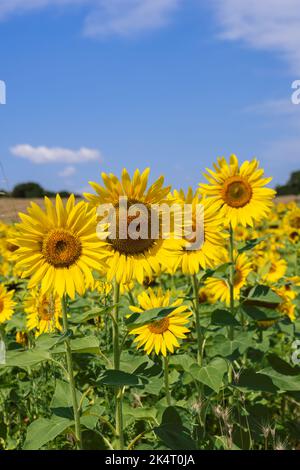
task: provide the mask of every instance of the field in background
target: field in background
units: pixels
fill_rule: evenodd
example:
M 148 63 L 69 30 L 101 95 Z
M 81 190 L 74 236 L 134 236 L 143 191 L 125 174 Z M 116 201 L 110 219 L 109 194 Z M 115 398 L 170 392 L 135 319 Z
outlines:
M 30 199 L 24 199 L 4 198 L 0 198 L 0 221 L 7 223 L 15 222 L 19 220 L 18 216 L 18 212 L 25 212 L 27 208 L 31 201 Z M 281 196 L 276 199 L 276 202 L 280 202 L 287 203 L 294 200 L 300 203 L 300 195 L 296 196 L 291 195 L 287 196 Z M 40 198 L 31 200 L 35 202 L 39 205 L 43 206 L 43 199 Z
M 0 198 L 0 220 L 6 223 L 10 223 L 14 222 L 19 221 L 18 212 L 26 212 L 27 207 L 29 206 L 31 201 L 35 202 L 39 205 L 43 207 L 44 206 L 42 198 L 30 199 L 26 199 L 4 198 Z M 66 201 L 63 199 L 64 203 Z

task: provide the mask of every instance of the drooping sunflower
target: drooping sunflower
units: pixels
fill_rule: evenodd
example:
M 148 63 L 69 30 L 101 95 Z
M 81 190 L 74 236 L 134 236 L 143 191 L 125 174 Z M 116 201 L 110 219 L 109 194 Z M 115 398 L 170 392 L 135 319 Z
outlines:
M 272 206 L 272 201 L 276 193 L 272 189 L 263 187 L 270 182 L 273 178 L 263 178 L 264 170 L 259 168 L 259 161 L 255 159 L 251 161 L 246 161 L 240 166 L 236 155 L 231 155 L 229 163 L 223 158 L 218 158 L 218 163 L 213 165 L 215 170 L 205 169 L 209 173 L 204 175 L 210 184 L 200 184 L 200 192 L 216 202 L 222 210 L 225 219 L 234 229 L 239 222 L 244 226 L 253 226 L 255 222 L 259 222 L 268 215 Z
M 35 335 L 38 336 L 44 333 L 51 333 L 57 330 L 63 330 L 60 321 L 62 314 L 62 310 L 60 297 L 56 294 L 49 293 L 43 294 L 39 289 L 35 288 L 28 292 L 29 293 L 24 302 L 24 309 L 27 316 L 27 321 L 26 323 L 28 330 L 35 330 Z
M 122 170 L 121 181 L 115 175 L 102 173 L 104 186 L 91 182 L 90 184 L 97 194 L 83 194 L 92 206 L 99 208 L 106 204 L 111 205 L 111 212 L 115 214 L 116 232 L 112 237 L 111 224 L 101 226 L 101 218 L 99 224 L 99 237 L 106 242 L 105 247 L 112 256 L 108 258 L 107 280 L 112 281 L 115 277 L 118 283 L 127 284 L 133 280 L 137 280 L 141 285 L 146 277 L 150 277 L 161 269 L 161 265 L 169 268 L 173 267 L 176 257 L 176 250 L 180 245 L 180 241 L 163 232 L 162 223 L 163 218 L 154 206 L 169 206 L 167 196 L 171 187 L 163 187 L 164 180 L 162 176 L 147 189 L 149 173 L 149 169 L 142 171 L 136 170 L 131 180 L 126 168 Z M 139 218 L 145 229 L 146 236 L 137 235 L 134 239 L 130 233 L 130 227 Z M 130 216 L 130 209 L 134 212 L 139 204 L 144 209 Z M 127 209 L 126 213 L 122 208 L 120 201 L 126 199 Z M 120 236 L 120 227 L 125 227 L 125 236 Z M 153 231 L 154 219 L 158 224 L 153 238 Z
M 16 267 L 22 271 L 22 278 L 31 277 L 27 287 L 32 288 L 41 284 L 42 293 L 51 292 L 56 293 L 61 297 L 66 293 L 73 299 L 77 291 L 81 296 L 85 291 L 86 287 L 93 283 L 92 269 L 104 270 L 103 259 L 108 255 L 102 248 L 101 243 L 96 232 L 97 221 L 95 209 L 89 207 L 87 203 L 83 201 L 76 204 L 74 195 L 70 196 L 65 207 L 59 195 L 57 195 L 55 206 L 49 198 L 45 197 L 45 212 L 33 201 L 28 209 L 28 214 L 19 214 L 22 222 L 17 225 L 18 234 L 15 241 L 19 248 L 15 251 Z
M 175 232 L 178 233 L 179 225 L 181 223 L 183 236 L 182 245 L 177 255 L 176 267 L 182 270 L 183 274 L 190 275 L 197 274 L 201 268 L 204 269 L 219 264 L 220 260 L 220 254 L 224 246 L 224 235 L 222 231 L 223 225 L 223 219 L 217 205 L 213 203 L 206 198 L 201 198 L 198 191 L 194 193 L 190 187 L 186 195 L 182 190 L 174 192 L 174 200 L 185 208 L 190 207 L 190 214 L 182 216 L 181 221 L 175 220 Z
M 239 298 L 241 289 L 245 286 L 246 282 L 248 276 L 252 270 L 252 266 L 251 263 L 244 252 L 237 257 L 235 252 L 235 263 L 234 286 L 234 299 L 236 300 Z M 230 305 L 230 287 L 227 279 L 223 278 L 209 277 L 205 282 L 206 287 L 214 297 L 215 301 L 219 300 L 223 302 L 228 306 Z M 227 254 L 223 259 L 223 263 L 229 262 L 229 257 Z
M 168 351 L 173 353 L 175 348 L 180 346 L 178 339 L 184 339 L 186 335 L 190 330 L 185 326 L 189 323 L 189 317 L 193 314 L 186 305 L 182 305 L 182 298 L 171 303 L 171 295 L 170 290 L 164 293 L 160 287 L 156 293 L 150 288 L 138 296 L 139 307 L 131 306 L 130 308 L 132 312 L 136 312 L 142 315 L 144 311 L 150 310 L 154 308 L 165 307 L 174 307 L 174 310 L 166 316 L 160 319 L 152 321 L 145 325 L 132 329 L 130 333 L 138 336 L 133 340 L 139 350 L 143 345 L 145 353 L 149 354 L 154 350 L 157 355 L 161 354 L 166 357 Z
M 0 324 L 5 322 L 9 320 L 12 317 L 16 303 L 13 299 L 14 290 L 8 291 L 7 290 L 3 285 L 0 285 Z

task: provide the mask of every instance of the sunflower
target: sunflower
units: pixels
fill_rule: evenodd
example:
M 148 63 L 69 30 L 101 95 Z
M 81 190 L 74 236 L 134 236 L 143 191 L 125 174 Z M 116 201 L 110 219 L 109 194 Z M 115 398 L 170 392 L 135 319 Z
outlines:
M 166 316 L 160 319 L 152 321 L 145 325 L 132 329 L 129 334 L 137 335 L 134 341 L 137 345 L 138 349 L 144 346 L 144 350 L 148 355 L 154 350 L 157 355 L 161 354 L 166 357 L 168 351 L 173 353 L 175 348 L 180 347 L 178 339 L 183 339 L 190 330 L 186 326 L 189 322 L 189 317 L 193 314 L 189 310 L 187 306 L 181 304 L 184 302 L 180 298 L 172 303 L 170 299 L 171 295 L 170 290 L 164 293 L 160 287 L 156 293 L 150 288 L 138 296 L 139 307 L 131 306 L 130 308 L 132 312 L 142 313 L 145 311 L 161 307 L 174 307 L 174 310 Z
M 210 184 L 200 184 L 200 190 L 203 195 L 207 195 L 211 199 L 217 203 L 222 210 L 224 218 L 235 228 L 239 222 L 244 226 L 253 226 L 255 222 L 259 222 L 268 215 L 272 206 L 272 200 L 276 194 L 274 190 L 263 187 L 273 179 L 271 178 L 263 178 L 264 171 L 258 168 L 259 164 L 258 160 L 246 161 L 240 166 L 236 155 L 231 155 L 229 163 L 223 158 L 218 158 L 218 164 L 214 164 L 215 171 L 206 168 L 208 174 L 203 174 Z
M 12 316 L 14 311 L 14 308 L 16 304 L 13 300 L 13 298 L 14 290 L 8 291 L 6 289 L 3 285 L 0 285 L 0 324 L 5 322 L 9 320 Z
M 285 274 L 287 270 L 287 262 L 274 252 L 258 258 L 257 263 L 259 268 L 258 271 L 260 275 L 262 280 L 272 284 L 280 280 Z
M 300 238 L 300 208 L 296 206 L 293 206 L 291 210 L 287 213 L 283 219 L 283 227 L 286 232 L 287 230 L 289 240 L 293 243 L 298 243 Z
M 185 237 L 182 242 L 182 245 L 177 255 L 176 267 L 182 270 L 183 274 L 192 275 L 198 273 L 200 269 L 214 266 L 220 262 L 220 252 L 223 248 L 224 244 L 224 234 L 222 233 L 223 219 L 219 211 L 217 206 L 205 198 L 201 199 L 197 191 L 194 193 L 190 187 L 185 197 L 183 190 L 178 191 L 174 191 L 174 198 L 177 203 L 184 205 L 190 205 L 191 209 L 191 216 L 185 220 L 175 221 L 175 233 L 178 233 L 179 223 L 183 224 L 181 228 L 185 230 Z M 201 243 L 197 247 L 196 235 L 198 230 L 198 238 Z M 197 212 L 202 220 L 197 220 Z
M 82 201 L 76 204 L 74 195 L 70 195 L 65 208 L 59 195 L 57 195 L 55 205 L 45 196 L 45 212 L 36 204 L 32 202 L 27 214 L 19 214 L 22 222 L 17 225 L 18 234 L 15 241 L 19 248 L 15 251 L 16 267 L 22 271 L 22 278 L 31 277 L 28 287 L 32 288 L 41 284 L 41 293 L 52 292 L 56 293 L 61 297 L 66 293 L 73 299 L 76 291 L 81 295 L 85 292 L 86 286 L 91 285 L 93 281 L 92 269 L 104 270 L 103 259 L 106 255 L 101 246 L 101 242 L 97 236 L 96 229 L 97 221 L 95 209 L 91 209 L 86 202 Z
M 245 286 L 246 282 L 248 276 L 252 270 L 251 263 L 244 252 L 237 257 L 235 252 L 235 263 L 234 286 L 234 298 L 235 300 L 239 298 L 241 289 Z M 230 288 L 228 280 L 224 278 L 210 277 L 205 282 L 206 287 L 214 297 L 215 301 L 219 300 L 226 303 L 228 307 L 230 304 Z M 229 257 L 227 254 L 223 258 L 223 263 L 229 262 Z
M 164 180 L 162 176 L 153 184 L 147 190 L 149 169 L 142 171 L 136 170 L 131 180 L 126 169 L 123 169 L 121 181 L 115 175 L 102 173 L 104 186 L 91 182 L 90 184 L 97 194 L 96 195 L 85 193 L 84 195 L 91 205 L 98 208 L 105 204 L 109 204 L 116 218 L 116 236 L 111 236 L 109 223 L 101 225 L 101 218 L 98 226 L 99 230 L 98 234 L 101 239 L 106 241 L 105 248 L 112 255 L 108 259 L 107 281 L 111 281 L 115 278 L 118 283 L 128 284 L 131 280 L 137 280 L 141 285 L 146 276 L 150 277 L 160 270 L 161 264 L 167 268 L 172 268 L 176 258 L 176 250 L 180 245 L 180 241 L 175 239 L 169 234 L 162 233 L 162 218 L 160 213 L 158 220 L 157 236 L 153 237 L 152 231 L 153 211 L 156 213 L 153 205 L 170 205 L 167 196 L 171 187 L 163 187 Z M 133 239 L 129 232 L 129 225 L 141 216 L 147 231 L 147 237 L 139 236 Z M 135 215 L 128 215 L 131 207 L 134 211 L 138 204 L 143 205 L 144 211 Z M 120 203 L 122 199 L 126 198 L 128 212 L 123 212 Z M 119 236 L 120 228 L 125 225 L 126 236 Z
M 60 323 L 60 318 L 62 317 L 61 302 L 60 298 L 58 295 L 43 293 L 38 289 L 36 288 L 30 291 L 24 302 L 25 306 L 24 309 L 27 316 L 27 326 L 28 330 L 35 330 L 35 335 L 38 336 L 43 333 L 51 333 L 57 330 L 62 330 L 62 327 Z

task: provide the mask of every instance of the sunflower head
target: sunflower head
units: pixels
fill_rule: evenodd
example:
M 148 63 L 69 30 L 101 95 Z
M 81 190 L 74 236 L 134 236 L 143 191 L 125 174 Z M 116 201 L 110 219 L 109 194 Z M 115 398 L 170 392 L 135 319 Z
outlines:
M 12 317 L 16 303 L 14 302 L 13 297 L 14 292 L 13 290 L 9 291 L 2 285 L 0 285 L 0 324 L 5 322 L 9 320 Z
M 27 214 L 20 213 L 21 223 L 17 225 L 17 234 L 14 241 L 18 248 L 14 256 L 17 262 L 16 268 L 20 270 L 23 278 L 30 277 L 29 288 L 40 286 L 43 293 L 51 292 L 56 293 L 61 297 L 66 293 L 73 299 L 76 291 L 82 295 L 87 287 L 93 283 L 92 270 L 103 270 L 105 266 L 103 259 L 110 255 L 104 249 L 103 244 L 96 235 L 97 221 L 96 210 L 90 207 L 83 201 L 76 204 L 74 195 L 70 196 L 65 206 L 58 194 L 54 205 L 50 199 L 45 198 L 45 211 L 32 201 Z
M 180 244 L 163 236 L 162 221 L 162 216 L 157 207 L 169 207 L 170 201 L 168 197 L 171 187 L 164 187 L 164 179 L 162 175 L 158 180 L 148 187 L 149 168 L 143 171 L 136 170 L 132 179 L 125 168 L 120 179 L 114 175 L 102 173 L 103 185 L 96 183 L 90 183 L 96 194 L 85 193 L 84 195 L 91 205 L 98 208 L 99 222 L 98 226 L 100 238 L 105 241 L 107 250 L 112 255 L 108 260 L 107 280 L 112 281 L 115 277 L 117 282 L 125 284 L 135 280 L 142 284 L 146 276 L 150 277 L 157 273 L 162 266 L 169 268 L 173 266 L 176 253 L 173 248 Z
M 36 336 L 45 333 L 51 333 L 57 330 L 63 330 L 60 321 L 62 314 L 60 296 L 52 294 L 45 294 L 35 287 L 29 293 L 25 299 L 24 304 L 24 309 L 27 316 L 27 326 L 28 330 L 34 330 Z
M 142 315 L 145 311 L 161 307 L 174 307 L 173 311 L 164 317 L 152 321 L 147 324 L 130 331 L 130 334 L 137 335 L 134 341 L 137 345 L 137 349 L 143 346 L 146 353 L 149 354 L 154 350 L 157 355 L 161 353 L 164 357 L 169 352 L 173 353 L 175 348 L 179 347 L 178 339 L 185 337 L 189 330 L 186 326 L 189 322 L 189 318 L 192 314 L 187 307 L 183 303 L 181 299 L 171 302 L 171 295 L 170 291 L 164 292 L 159 288 L 156 292 L 150 288 L 138 296 L 139 307 L 130 306 L 130 308 L 133 312 L 137 312 Z
M 272 178 L 263 178 L 264 171 L 259 168 L 259 162 L 255 159 L 251 161 L 246 161 L 240 166 L 236 156 L 232 155 L 228 163 L 224 158 L 218 158 L 218 163 L 214 165 L 214 171 L 207 169 L 207 174 L 204 175 L 208 181 L 208 184 L 200 184 L 200 192 L 218 203 L 219 207 L 224 213 L 225 220 L 234 227 L 239 223 L 245 226 L 253 226 L 255 222 L 260 221 L 267 216 L 272 206 L 272 200 L 275 195 L 275 190 L 263 187 L 270 182 Z

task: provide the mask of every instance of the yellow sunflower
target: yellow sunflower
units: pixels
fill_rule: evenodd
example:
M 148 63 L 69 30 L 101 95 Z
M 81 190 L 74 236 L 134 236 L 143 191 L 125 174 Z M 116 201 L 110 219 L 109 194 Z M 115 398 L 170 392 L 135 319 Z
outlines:
M 13 299 L 14 290 L 8 291 L 6 289 L 3 285 L 0 285 L 0 324 L 5 322 L 9 320 L 12 316 L 14 311 L 14 308 L 16 304 Z
M 36 204 L 32 202 L 27 214 L 19 214 L 22 221 L 17 227 L 18 233 L 15 242 L 19 247 L 15 253 L 16 267 L 22 271 L 22 278 L 31 277 L 28 287 L 32 288 L 41 284 L 41 293 L 52 292 L 56 293 L 61 297 L 66 293 L 73 299 L 76 291 L 81 295 L 85 292 L 86 286 L 92 285 L 93 281 L 92 270 L 104 270 L 103 259 L 107 254 L 102 249 L 101 244 L 96 232 L 97 219 L 95 209 L 91 209 L 86 202 L 82 201 L 76 204 L 74 195 L 70 195 L 65 208 L 59 195 L 57 195 L 55 206 L 46 196 L 45 201 L 45 212 Z
M 186 326 L 189 322 L 189 317 L 193 314 L 189 310 L 187 306 L 181 304 L 184 302 L 180 298 L 172 303 L 170 299 L 171 295 L 170 290 L 164 293 L 160 287 L 156 293 L 150 288 L 138 296 L 139 307 L 131 306 L 130 308 L 132 312 L 142 313 L 145 311 L 161 307 L 174 307 L 174 310 L 169 314 L 161 319 L 155 320 L 145 325 L 132 329 L 129 334 L 137 335 L 134 341 L 137 345 L 138 349 L 144 346 L 144 350 L 148 355 L 154 350 L 157 355 L 161 354 L 166 357 L 168 351 L 173 353 L 175 348 L 180 347 L 178 339 L 183 339 L 190 330 Z
M 259 164 L 258 160 L 246 161 L 240 166 L 236 155 L 231 155 L 229 163 L 223 158 L 218 158 L 218 164 L 214 164 L 215 171 L 207 169 L 208 174 L 203 174 L 210 184 L 200 184 L 200 192 L 216 202 L 222 210 L 224 218 L 235 228 L 239 222 L 244 226 L 253 226 L 254 222 L 258 222 L 268 215 L 272 206 L 272 201 L 276 193 L 272 189 L 263 187 L 270 182 L 272 178 L 263 178 L 264 170 L 259 168 Z
M 116 278 L 118 283 L 128 284 L 131 280 L 137 280 L 141 285 L 146 276 L 150 277 L 160 270 L 160 264 L 168 268 L 173 266 L 176 255 L 175 249 L 180 245 L 179 241 L 162 233 L 162 217 L 159 216 L 157 236 L 153 239 L 152 234 L 153 211 L 156 213 L 153 205 L 169 204 L 167 197 L 171 187 L 163 187 L 164 180 L 162 176 L 147 189 L 149 169 L 142 171 L 136 170 L 131 180 L 126 169 L 123 169 L 121 181 L 115 175 L 102 173 L 104 186 L 91 182 L 90 184 L 96 192 L 96 195 L 85 193 L 84 195 L 91 205 L 98 208 L 106 204 L 110 204 L 115 213 L 116 219 L 116 233 L 113 238 L 109 231 L 110 225 L 102 226 L 99 222 L 99 236 L 106 242 L 105 247 L 112 256 L 107 260 L 108 265 L 107 276 L 108 282 Z M 138 235 L 134 240 L 129 233 L 129 226 L 141 215 L 147 230 L 147 237 Z M 134 211 L 137 204 L 141 204 L 146 211 L 141 214 L 130 215 L 120 209 L 120 198 L 126 198 L 128 211 L 133 207 Z M 125 224 L 126 237 L 119 237 L 119 228 Z
M 60 319 L 62 316 L 61 301 L 58 295 L 42 293 L 39 289 L 35 288 L 30 291 L 24 302 L 24 309 L 27 316 L 27 326 L 28 330 L 35 330 L 35 335 L 38 336 L 44 333 L 51 333 L 57 330 L 62 330 L 62 327 L 60 323 Z
M 248 276 L 252 270 L 251 263 L 244 252 L 237 257 L 235 252 L 235 263 L 234 286 L 234 299 L 236 300 L 239 298 L 241 289 L 245 286 L 246 282 Z M 222 278 L 210 277 L 205 282 L 206 289 L 210 290 L 211 295 L 214 296 L 215 301 L 219 300 L 223 302 L 228 306 L 230 305 L 230 289 L 229 284 L 227 279 Z M 227 255 L 223 257 L 223 263 L 229 262 L 229 257 Z
M 283 219 L 283 229 L 288 233 L 288 237 L 291 242 L 295 244 L 299 242 L 300 236 L 300 208 L 296 206 L 292 206 L 294 207 L 287 213 Z
M 190 187 L 185 197 L 183 190 L 178 191 L 174 191 L 174 200 L 183 206 L 190 205 L 191 209 L 191 217 L 187 217 L 187 221 L 182 219 L 175 221 L 175 232 L 178 233 L 179 224 L 182 223 L 182 229 L 186 230 L 186 234 L 181 247 L 177 254 L 176 268 L 181 269 L 183 274 L 192 275 L 197 274 L 201 268 L 204 269 L 219 264 L 220 260 L 220 252 L 224 245 L 224 235 L 222 231 L 223 219 L 217 206 L 205 198 L 201 199 L 197 191 L 194 193 Z M 197 230 L 199 239 L 201 242 L 197 247 L 196 238 Z M 197 211 L 201 206 L 201 212 L 198 212 L 200 220 L 197 221 Z M 200 239 L 200 230 L 202 239 Z
M 287 270 L 287 262 L 274 252 L 261 257 L 259 257 L 257 261 L 258 267 L 258 272 L 260 275 L 262 280 L 272 284 L 280 280 L 285 274 Z

